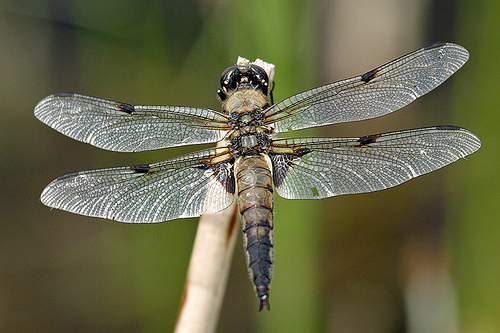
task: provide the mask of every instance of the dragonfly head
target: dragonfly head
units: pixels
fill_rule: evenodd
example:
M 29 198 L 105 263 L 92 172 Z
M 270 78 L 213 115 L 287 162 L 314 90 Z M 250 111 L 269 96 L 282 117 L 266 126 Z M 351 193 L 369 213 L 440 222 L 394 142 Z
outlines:
M 247 61 L 242 61 L 238 63 L 238 65 L 229 67 L 223 72 L 220 81 L 221 89 L 218 90 L 217 93 L 221 101 L 225 101 L 230 93 L 239 89 L 248 88 L 259 90 L 267 97 L 269 94 L 269 79 L 267 73 L 262 67 L 252 64 Z

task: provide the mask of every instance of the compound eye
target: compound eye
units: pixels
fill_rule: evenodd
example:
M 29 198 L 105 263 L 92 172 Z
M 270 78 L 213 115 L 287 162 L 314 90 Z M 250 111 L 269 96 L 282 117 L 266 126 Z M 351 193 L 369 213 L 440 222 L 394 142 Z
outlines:
M 251 81 L 255 88 L 262 90 L 265 95 L 269 94 L 268 93 L 268 84 L 269 80 L 266 71 L 262 68 L 256 65 L 251 65 L 251 69 L 252 73 L 251 77 Z
M 222 73 L 222 74 L 220 82 L 220 85 L 225 94 L 226 93 L 230 90 L 234 90 L 237 86 L 241 79 L 241 73 L 237 66 L 232 66 L 228 68 Z

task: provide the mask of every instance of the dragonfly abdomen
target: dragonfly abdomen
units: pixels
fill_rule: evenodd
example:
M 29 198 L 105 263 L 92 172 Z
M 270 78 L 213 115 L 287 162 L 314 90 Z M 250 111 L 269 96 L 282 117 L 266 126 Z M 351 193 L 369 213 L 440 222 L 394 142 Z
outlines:
M 238 194 L 238 205 L 241 216 L 241 220 L 243 233 L 245 254 L 250 277 L 254 283 L 255 289 L 260 301 L 259 311 L 264 307 L 269 308 L 268 294 L 272 274 L 274 258 L 273 219 L 273 201 L 272 176 L 269 157 L 266 155 L 250 155 L 237 158 L 235 165 L 235 171 L 237 180 Z

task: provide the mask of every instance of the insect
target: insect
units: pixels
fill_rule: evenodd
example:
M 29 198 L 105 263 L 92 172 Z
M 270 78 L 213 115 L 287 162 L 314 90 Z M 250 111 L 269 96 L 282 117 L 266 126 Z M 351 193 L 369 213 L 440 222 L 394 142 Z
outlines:
M 153 106 L 135 105 L 72 93 L 59 93 L 46 97 L 35 107 L 35 116 L 47 125 L 72 138 L 108 150 L 124 152 L 134 152 L 178 146 L 223 141 L 222 147 L 207 149 L 159 162 L 68 173 L 53 180 L 41 193 L 41 202 L 48 206 L 83 215 L 133 223 L 152 223 L 197 216 L 209 210 L 216 212 L 226 209 L 236 198 L 240 214 L 248 269 L 260 303 L 258 309 L 269 308 L 269 289 L 273 267 L 273 191 L 287 199 L 317 199 L 340 195 L 370 192 L 389 188 L 445 166 L 478 150 L 481 144 L 479 138 L 468 130 L 454 126 L 437 126 L 398 131 L 352 138 L 277 138 L 276 134 L 299 129 L 374 118 L 396 111 L 438 86 L 455 72 L 468 60 L 469 54 L 462 46 L 449 43 L 436 43 L 417 50 L 361 75 L 325 85 L 293 95 L 273 104 L 269 75 L 260 65 L 241 59 L 223 72 L 217 94 L 223 108 L 220 112 L 204 108 L 181 106 Z

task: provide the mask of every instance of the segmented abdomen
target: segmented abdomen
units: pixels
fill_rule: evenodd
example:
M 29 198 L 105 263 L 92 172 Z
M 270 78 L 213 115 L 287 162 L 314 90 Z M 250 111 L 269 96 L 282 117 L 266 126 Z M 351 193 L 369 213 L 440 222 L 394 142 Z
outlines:
M 260 301 L 259 312 L 264 307 L 269 308 L 268 292 L 272 276 L 273 262 L 273 248 L 274 244 L 273 233 L 273 199 L 271 161 L 267 155 L 251 155 L 249 156 L 242 156 L 238 158 L 235 164 L 235 170 L 238 192 L 238 206 L 240 211 L 247 265 L 251 279 L 254 283 L 257 295 Z

